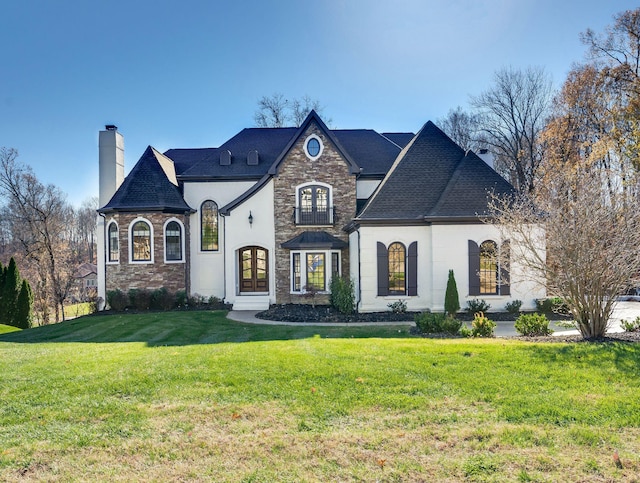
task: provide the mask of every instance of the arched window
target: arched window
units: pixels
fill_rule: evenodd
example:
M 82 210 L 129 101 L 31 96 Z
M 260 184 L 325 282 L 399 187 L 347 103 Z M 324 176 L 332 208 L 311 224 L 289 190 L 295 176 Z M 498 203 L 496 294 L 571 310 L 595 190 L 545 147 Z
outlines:
M 331 199 L 330 187 L 319 185 L 307 185 L 298 188 L 298 208 L 296 218 L 296 223 L 303 225 L 329 225 L 333 224 L 333 211 L 330 205 L 330 197 Z
M 119 246 L 118 227 L 115 222 L 110 222 L 108 229 L 108 262 L 119 262 Z
M 486 240 L 478 245 L 474 240 L 469 240 L 468 243 L 469 248 L 468 252 L 469 256 L 469 295 L 510 295 L 509 266 L 510 253 L 508 240 L 503 242 L 501 246 L 491 240 Z
M 388 248 L 381 242 L 377 242 L 378 293 L 379 296 L 398 295 L 417 296 L 417 242 L 413 241 L 406 249 L 404 244 L 400 242 L 394 242 L 390 244 Z
M 176 221 L 171 221 L 166 224 L 165 231 L 165 257 L 166 261 L 182 261 L 182 230 L 180 224 Z
M 388 257 L 389 295 L 404 295 L 406 290 L 405 287 L 405 271 L 406 251 L 404 245 L 398 242 L 395 242 L 390 245 L 388 249 Z
M 134 223 L 131 231 L 132 237 L 132 261 L 152 261 L 152 241 L 150 225 L 146 222 L 141 220 Z
M 216 251 L 219 249 L 218 236 L 218 207 L 216 203 L 210 200 L 206 200 L 201 206 L 201 215 L 200 219 L 201 223 L 201 251 Z
M 480 243 L 480 268 L 479 270 L 480 294 L 499 294 L 499 289 L 498 285 L 499 275 L 498 252 L 496 243 L 490 240 Z

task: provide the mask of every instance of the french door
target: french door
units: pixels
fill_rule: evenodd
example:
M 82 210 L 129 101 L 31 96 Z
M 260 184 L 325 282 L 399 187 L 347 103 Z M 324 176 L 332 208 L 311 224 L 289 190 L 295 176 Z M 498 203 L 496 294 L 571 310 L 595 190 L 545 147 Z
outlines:
M 269 288 L 268 283 L 269 278 L 268 267 L 268 250 L 257 246 L 248 246 L 239 250 L 239 263 L 240 279 L 239 288 L 240 292 L 268 292 Z

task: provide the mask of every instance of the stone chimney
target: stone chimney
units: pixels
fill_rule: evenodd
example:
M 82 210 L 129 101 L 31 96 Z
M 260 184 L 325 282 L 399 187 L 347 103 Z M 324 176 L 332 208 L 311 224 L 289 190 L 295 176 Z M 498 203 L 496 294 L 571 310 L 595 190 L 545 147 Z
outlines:
M 124 179 L 124 138 L 117 130 L 117 126 L 113 125 L 106 125 L 105 130 L 99 132 L 99 207 L 105 206 L 108 203 L 122 183 Z

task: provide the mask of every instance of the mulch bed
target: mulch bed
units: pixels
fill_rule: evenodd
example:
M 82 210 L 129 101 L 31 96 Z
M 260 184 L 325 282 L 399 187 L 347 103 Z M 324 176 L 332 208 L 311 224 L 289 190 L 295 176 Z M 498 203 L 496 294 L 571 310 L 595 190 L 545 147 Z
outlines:
M 342 314 L 332 307 L 325 305 L 287 304 L 271 305 L 268 310 L 258 313 L 256 317 L 262 319 L 289 322 L 316 323 L 320 322 L 337 323 L 362 322 L 396 322 L 412 321 L 418 312 L 395 313 L 390 311 L 366 313 L 356 313 L 349 315 Z M 587 340 L 578 335 L 548 336 L 532 337 L 518 336 L 502 337 L 500 338 L 536 342 L 601 342 L 640 342 L 640 332 L 625 332 L 621 333 L 612 333 L 602 338 Z M 492 321 L 515 321 L 517 315 L 501 312 L 486 314 Z M 473 314 L 467 313 L 459 313 L 456 318 L 466 321 L 473 321 Z M 447 334 L 425 334 L 424 337 L 433 338 L 452 338 L 455 337 Z M 557 314 L 549 314 L 550 320 L 568 320 L 568 318 Z

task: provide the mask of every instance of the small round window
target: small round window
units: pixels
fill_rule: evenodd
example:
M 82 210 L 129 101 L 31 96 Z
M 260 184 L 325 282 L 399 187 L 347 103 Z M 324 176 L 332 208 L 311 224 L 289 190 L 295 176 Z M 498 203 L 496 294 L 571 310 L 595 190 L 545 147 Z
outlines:
M 306 150 L 309 156 L 313 158 L 319 156 L 321 149 L 320 141 L 317 138 L 313 137 L 309 139 L 308 140 L 306 146 Z

